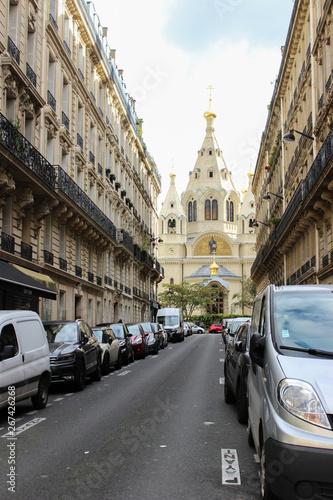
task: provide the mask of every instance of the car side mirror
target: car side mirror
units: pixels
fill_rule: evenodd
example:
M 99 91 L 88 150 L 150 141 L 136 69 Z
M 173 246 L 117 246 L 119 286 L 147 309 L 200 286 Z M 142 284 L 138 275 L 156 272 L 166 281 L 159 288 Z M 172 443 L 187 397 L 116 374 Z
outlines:
M 4 346 L 0 355 L 0 360 L 3 360 L 8 359 L 14 357 L 15 353 L 15 350 L 13 345 L 8 345 Z
M 249 354 L 250 352 L 250 357 L 253 363 L 263 368 L 264 364 L 264 358 L 265 342 L 266 340 L 264 336 L 263 336 L 259 333 L 255 333 L 251 336 L 250 343 L 250 347 Z
M 146 332 L 143 334 L 146 336 L 150 335 Z
M 238 352 L 242 352 L 243 350 L 243 348 L 242 341 L 236 341 L 234 344 L 235 350 Z
M 88 341 L 89 340 L 87 335 L 86 334 L 82 334 L 81 341 L 83 344 L 86 344 Z
M 113 341 L 113 340 L 111 337 L 109 340 L 109 344 L 111 345 Z
M 125 336 L 128 338 L 132 337 L 132 334 L 129 333 Z

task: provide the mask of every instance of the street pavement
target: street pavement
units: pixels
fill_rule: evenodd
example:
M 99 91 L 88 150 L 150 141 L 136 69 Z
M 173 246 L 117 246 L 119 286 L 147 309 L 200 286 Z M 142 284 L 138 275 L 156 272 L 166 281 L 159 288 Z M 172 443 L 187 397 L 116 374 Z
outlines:
M 188 336 L 183 343 L 170 344 L 157 355 L 138 360 L 118 371 L 113 371 L 99 382 L 89 383 L 83 392 L 74 392 L 70 384 L 57 384 L 52 386 L 48 405 L 44 410 L 34 411 L 29 399 L 16 404 L 16 439 L 9 435 L 7 410 L 0 411 L 0 496 L 2 500 L 83 500 L 87 499 L 136 500 L 259 500 L 259 468 L 253 449 L 248 446 L 246 427 L 238 423 L 235 406 L 224 403 L 223 381 L 224 345 L 220 334 Z M 15 485 L 14 490 L 9 491 L 11 479 Z

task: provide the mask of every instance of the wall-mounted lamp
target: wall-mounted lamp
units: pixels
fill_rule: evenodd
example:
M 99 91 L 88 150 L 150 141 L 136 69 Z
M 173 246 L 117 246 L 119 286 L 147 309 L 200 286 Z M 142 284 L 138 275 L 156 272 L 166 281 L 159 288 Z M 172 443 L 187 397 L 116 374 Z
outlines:
M 270 194 L 271 195 L 275 196 L 281 199 L 284 199 L 283 196 L 277 194 L 272 192 L 267 192 L 267 194 L 263 195 L 263 200 L 270 200 L 271 198 Z
M 250 222 L 250 227 L 259 227 L 259 223 L 265 226 L 270 227 L 269 224 L 267 224 L 261 221 L 258 221 L 254 220 L 254 222 L 253 220 L 251 224 Z
M 298 131 L 294 129 L 291 129 L 290 131 L 283 136 L 283 141 L 286 143 L 291 143 L 295 141 L 295 137 L 294 132 L 295 132 L 309 139 L 314 140 L 314 137 L 308 135 Z
M 162 243 L 163 241 L 164 240 L 159 237 L 156 238 L 153 238 L 151 241 L 151 243 L 155 243 L 153 242 L 157 241 L 157 243 Z

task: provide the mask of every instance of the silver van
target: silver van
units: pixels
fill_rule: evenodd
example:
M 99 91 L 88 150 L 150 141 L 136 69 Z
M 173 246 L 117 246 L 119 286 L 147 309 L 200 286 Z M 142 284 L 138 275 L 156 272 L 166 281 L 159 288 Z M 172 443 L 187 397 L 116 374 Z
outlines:
M 254 444 L 260 459 L 261 495 L 262 499 L 305 500 L 333 498 L 333 285 L 306 285 L 277 287 L 270 284 L 264 292 L 257 296 L 254 303 L 251 327 L 250 354 L 250 367 L 248 379 L 249 420 L 248 429 L 249 443 Z
M 0 408 L 15 404 L 15 402 L 31 397 L 33 405 L 36 409 L 44 408 L 47 404 L 49 387 L 51 378 L 49 346 L 44 328 L 40 318 L 36 312 L 13 310 L 0 311 Z
M 179 342 L 184 340 L 184 329 L 183 314 L 181 308 L 160 308 L 157 312 L 156 322 L 160 323 L 166 331 L 168 335 L 168 339 L 171 341 L 179 341 Z

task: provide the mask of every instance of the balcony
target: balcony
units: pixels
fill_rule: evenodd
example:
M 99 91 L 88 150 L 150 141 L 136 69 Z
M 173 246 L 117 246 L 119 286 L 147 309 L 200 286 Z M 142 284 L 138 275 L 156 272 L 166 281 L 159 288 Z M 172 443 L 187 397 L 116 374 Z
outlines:
M 27 62 L 26 64 L 26 74 L 28 78 L 34 86 L 35 87 L 36 87 L 36 83 L 37 79 L 35 72 L 34 72 L 31 67 Z
M 9 253 L 14 254 L 15 241 L 14 237 L 3 232 L 1 232 L 1 250 L 3 250 Z
M 66 128 L 69 132 L 70 122 L 70 121 L 66 114 L 62 111 L 62 123 Z
M 49 17 L 49 19 L 57 32 L 58 32 L 58 26 L 54 18 L 50 12 Z
M 12 39 L 8 36 L 8 40 L 7 45 L 8 54 L 16 61 L 19 66 L 20 63 L 20 52 L 18 48 L 16 46 Z
M 75 268 L 75 275 L 80 278 L 82 278 L 82 269 L 81 267 L 76 265 Z
M 51 106 L 51 107 L 56 113 L 56 100 L 50 91 L 48 89 L 47 94 L 47 104 Z
M 21 244 L 21 257 L 27 260 L 32 261 L 32 246 L 22 241 Z
M 53 189 L 55 189 L 56 174 L 54 168 L 22 134 L 0 113 L 0 143 L 7 149 L 28 168 L 32 171 L 44 182 Z
M 71 57 L 71 51 L 66 41 L 64 40 L 63 39 L 63 43 L 66 49 L 66 50 L 70 57 Z
M 89 151 L 89 160 L 95 167 L 95 157 L 92 151 Z
M 134 251 L 134 246 L 132 237 L 124 230 L 122 228 L 121 230 L 117 230 L 117 242 L 122 244 L 127 248 L 133 253 Z
M 79 133 L 77 133 L 77 144 L 83 151 L 83 140 Z
M 67 271 L 67 261 L 65 259 L 61 258 L 59 258 L 59 268 L 64 271 Z
M 54 258 L 53 253 L 50 252 L 46 250 L 44 250 L 44 261 L 45 263 L 53 266 Z
M 92 272 L 88 272 L 88 281 L 92 283 L 94 283 L 94 274 Z
M 112 280 L 109 276 L 105 275 L 104 277 L 104 281 L 105 285 L 110 286 L 112 286 Z

